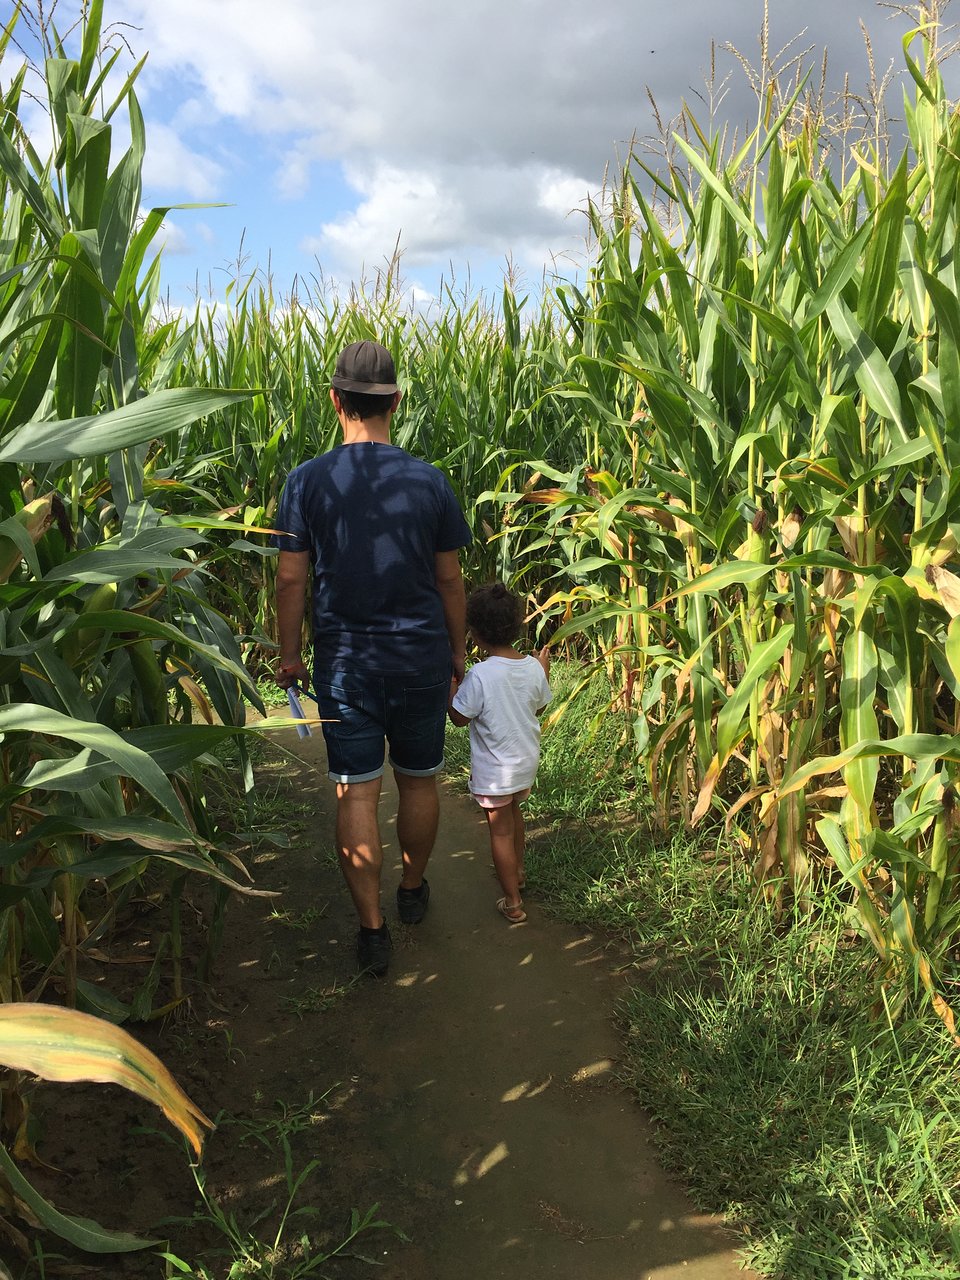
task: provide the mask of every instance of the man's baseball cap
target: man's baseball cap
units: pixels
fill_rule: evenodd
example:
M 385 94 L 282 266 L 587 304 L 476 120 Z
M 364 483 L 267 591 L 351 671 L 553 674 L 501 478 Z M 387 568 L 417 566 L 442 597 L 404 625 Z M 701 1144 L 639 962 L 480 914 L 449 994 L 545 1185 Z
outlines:
M 332 381 L 332 387 L 345 391 L 379 395 L 393 394 L 398 391 L 394 361 L 389 351 L 377 342 L 366 340 L 349 344 L 340 354 Z

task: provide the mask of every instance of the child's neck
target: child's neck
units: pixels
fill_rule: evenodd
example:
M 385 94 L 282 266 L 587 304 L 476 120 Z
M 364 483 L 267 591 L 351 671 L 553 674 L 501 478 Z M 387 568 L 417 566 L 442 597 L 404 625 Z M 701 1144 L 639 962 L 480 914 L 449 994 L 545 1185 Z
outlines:
M 495 646 L 481 645 L 481 647 L 487 656 L 511 659 L 519 659 L 523 657 L 512 645 L 499 645 Z

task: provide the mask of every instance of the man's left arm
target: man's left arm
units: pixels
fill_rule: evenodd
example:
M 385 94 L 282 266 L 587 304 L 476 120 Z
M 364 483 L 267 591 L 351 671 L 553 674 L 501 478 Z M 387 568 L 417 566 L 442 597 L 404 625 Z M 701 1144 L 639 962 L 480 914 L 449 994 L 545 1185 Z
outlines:
M 465 651 L 466 611 L 465 590 L 459 560 L 459 553 L 457 549 L 450 551 L 444 551 L 435 553 L 435 579 L 442 603 L 446 628 L 449 638 L 453 663 L 454 679 L 458 685 L 462 682 L 465 670 Z
M 280 655 L 276 679 L 281 688 L 288 688 L 296 684 L 309 685 L 309 672 L 302 659 L 302 634 L 307 583 L 309 574 L 309 552 L 281 551 L 279 553 L 276 580 L 276 615 Z

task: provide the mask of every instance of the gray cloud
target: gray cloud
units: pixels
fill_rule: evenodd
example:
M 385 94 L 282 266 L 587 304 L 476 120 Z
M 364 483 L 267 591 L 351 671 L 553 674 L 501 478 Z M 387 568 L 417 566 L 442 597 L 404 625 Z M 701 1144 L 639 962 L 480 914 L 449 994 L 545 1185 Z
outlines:
M 534 257 L 552 244 L 561 249 L 576 225 L 543 192 L 597 191 L 607 168 L 626 154 L 631 137 L 655 131 L 648 87 L 667 122 L 686 99 L 704 125 L 709 113 L 702 97 L 714 42 L 719 79 L 730 73 L 719 115 L 739 125 L 756 117 L 757 102 L 738 60 L 719 46 L 730 42 L 755 66 L 758 62 L 762 0 L 512 0 L 466 0 L 443 7 L 434 0 L 366 0 L 350 12 L 340 0 L 272 0 L 269 16 L 252 0 L 124 0 L 114 6 L 143 30 L 137 45 L 151 50 L 147 86 L 179 76 L 193 105 L 180 122 L 186 133 L 196 121 L 196 99 L 205 100 L 211 113 L 274 140 L 277 195 L 294 196 L 306 188 L 313 165 L 332 161 L 341 164 L 358 197 L 356 207 L 314 228 L 304 245 L 343 272 L 388 255 L 400 232 L 411 263 L 481 251 L 502 256 L 512 250 Z M 830 91 L 839 91 L 846 75 L 858 89 L 868 83 L 868 64 L 859 19 L 870 28 L 876 68 L 901 67 L 900 41 L 908 22 L 872 0 L 770 0 L 771 53 L 793 39 L 792 54 L 811 47 L 805 61 L 818 79 L 823 49 L 827 46 Z

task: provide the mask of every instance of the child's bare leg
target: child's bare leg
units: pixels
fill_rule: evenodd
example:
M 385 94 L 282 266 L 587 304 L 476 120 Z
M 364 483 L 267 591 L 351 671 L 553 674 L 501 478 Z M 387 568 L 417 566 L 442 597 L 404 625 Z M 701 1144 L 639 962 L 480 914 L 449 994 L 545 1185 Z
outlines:
M 494 867 L 508 906 L 519 904 L 521 899 L 520 895 L 515 833 L 514 806 L 510 803 L 499 808 L 485 810 L 488 823 Z
M 514 795 L 511 805 L 513 811 L 514 829 L 514 844 L 518 878 L 518 885 L 521 890 L 525 883 L 525 829 L 524 818 L 518 797 Z

